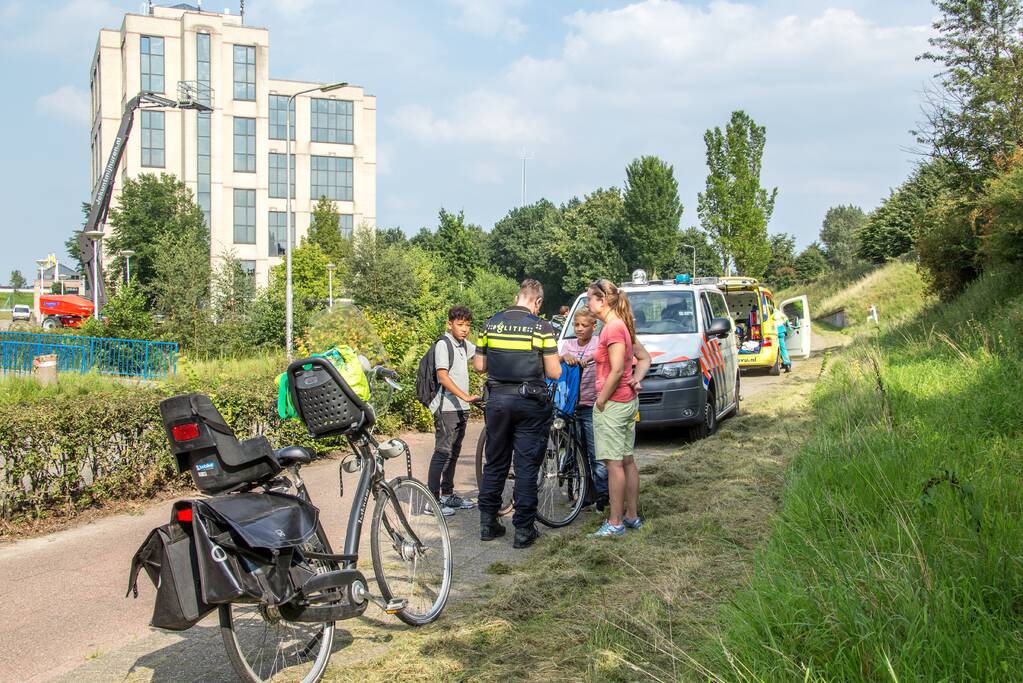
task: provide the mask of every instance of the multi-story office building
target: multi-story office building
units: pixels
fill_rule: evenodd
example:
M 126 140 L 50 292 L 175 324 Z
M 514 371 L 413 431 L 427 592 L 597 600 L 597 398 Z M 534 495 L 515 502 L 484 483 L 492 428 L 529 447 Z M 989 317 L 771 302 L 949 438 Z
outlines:
M 307 232 L 313 206 L 322 195 L 332 200 L 341 216 L 340 228 L 349 235 L 355 225 L 375 226 L 376 198 L 376 99 L 355 85 L 296 97 L 288 132 L 285 118 L 290 95 L 322 84 L 269 78 L 269 30 L 245 25 L 240 15 L 212 13 L 182 3 L 172 7 L 153 7 L 148 14 L 126 14 L 120 29 L 101 29 L 91 69 L 92 121 L 92 181 L 94 189 L 112 148 L 127 101 L 143 90 L 177 98 L 179 82 L 190 82 L 212 113 L 178 109 L 150 109 L 138 111 L 115 184 L 114 203 L 124 179 L 144 173 L 172 173 L 187 184 L 205 215 L 210 230 L 213 260 L 229 249 L 263 285 L 269 270 L 285 255 L 286 135 L 291 137 L 292 212 L 298 240 Z

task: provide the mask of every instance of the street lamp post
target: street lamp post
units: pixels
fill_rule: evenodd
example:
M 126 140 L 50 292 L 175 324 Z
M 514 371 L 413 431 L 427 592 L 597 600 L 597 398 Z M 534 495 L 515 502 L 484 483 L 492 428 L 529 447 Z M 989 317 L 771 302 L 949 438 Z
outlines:
M 333 305 L 333 273 L 337 266 L 334 263 L 330 262 L 325 266 L 328 272 L 329 308 L 332 309 Z
M 104 235 L 103 230 L 91 230 L 84 233 L 87 238 L 92 241 L 93 247 L 93 276 L 92 281 L 94 312 L 94 318 L 99 319 L 99 295 L 98 272 L 98 245 Z
M 348 86 L 348 82 L 339 82 L 307 89 L 295 93 L 290 96 L 287 104 L 285 133 L 286 143 L 285 167 L 286 171 L 286 300 L 286 350 L 287 358 L 291 361 L 293 354 L 293 301 L 292 262 L 293 228 L 291 217 L 291 206 L 292 196 L 290 167 L 291 163 L 291 109 L 297 96 L 314 92 L 328 92 Z
M 693 270 L 692 277 L 695 279 L 697 275 L 696 270 L 696 247 L 693 245 L 685 244 L 680 245 L 685 248 L 690 248 L 693 252 Z
M 44 277 L 45 267 L 48 263 L 48 259 L 37 259 L 36 261 L 38 269 L 39 293 L 40 298 L 44 292 Z
M 125 283 L 130 285 L 130 260 L 131 256 L 135 255 L 135 251 L 130 249 L 126 249 L 121 251 L 121 255 L 125 257 L 126 270 L 126 274 Z

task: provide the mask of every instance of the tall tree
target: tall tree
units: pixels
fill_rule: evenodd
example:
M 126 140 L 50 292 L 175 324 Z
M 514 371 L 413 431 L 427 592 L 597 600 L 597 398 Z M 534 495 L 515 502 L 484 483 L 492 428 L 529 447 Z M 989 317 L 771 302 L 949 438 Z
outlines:
M 758 125 L 744 111 L 734 111 L 723 133 L 719 127 L 707 130 L 704 137 L 709 173 L 706 180 L 706 190 L 698 195 L 698 212 L 701 222 L 719 253 L 723 270 L 727 272 L 733 262 L 738 272 L 755 277 L 762 276 L 770 260 L 770 246 L 767 235 L 767 225 L 772 215 L 778 188 L 769 192 L 760 185 L 762 158 L 766 141 L 766 128 Z
M 202 211 L 194 202 L 192 193 L 184 183 L 171 174 L 162 173 L 158 176 L 147 173 L 125 180 L 116 206 L 110 208 L 108 222 L 114 229 L 106 247 L 106 255 L 113 256 L 120 251 L 130 249 L 135 252 L 131 262 L 133 278 L 138 280 L 152 301 L 153 295 L 153 281 L 156 271 L 155 263 L 164 235 L 198 235 L 197 229 L 207 230 Z M 107 276 L 112 281 L 124 281 L 124 259 L 110 258 L 108 264 Z M 203 243 L 208 252 L 208 237 Z M 205 281 L 208 287 L 208 276 Z
M 679 242 L 674 267 L 677 273 L 689 273 L 694 277 L 721 275 L 721 265 L 719 256 L 710 242 L 706 233 L 697 227 L 692 226 L 679 233 Z M 696 264 L 695 271 L 693 271 L 693 250 L 689 247 L 695 247 L 696 253 Z
M 20 270 L 15 269 L 10 272 L 9 283 L 15 292 L 26 287 L 27 282 Z
M 209 233 L 199 212 L 200 222 L 189 225 L 181 232 L 166 231 L 158 235 L 152 248 L 149 280 L 141 282 L 152 300 L 156 311 L 165 316 L 164 332 L 166 336 L 192 350 L 204 354 L 209 350 L 211 341 L 210 288 L 211 275 Z M 133 277 L 132 282 L 140 281 Z
M 861 208 L 852 205 L 846 206 L 841 205 L 829 208 L 823 220 L 819 236 L 820 240 L 823 245 L 829 263 L 832 267 L 842 270 L 850 267 L 856 263 L 857 240 L 856 236 L 866 223 L 867 217 Z
M 434 248 L 441 259 L 446 265 L 450 274 L 457 280 L 468 284 L 472 283 L 476 271 L 482 264 L 482 254 L 480 250 L 480 242 L 476 232 L 482 232 L 471 225 L 466 225 L 463 210 L 456 214 L 449 212 L 442 208 L 438 216 L 438 227 L 434 242 Z
M 934 0 L 940 15 L 933 25 L 937 34 L 928 41 L 934 50 L 921 54 L 918 59 L 936 63 L 943 70 L 937 75 L 938 89 L 928 92 L 924 109 L 925 119 L 916 133 L 918 141 L 929 146 L 934 157 L 949 163 L 960 184 L 971 190 L 980 191 L 983 180 L 994 175 L 999 160 L 1009 155 L 1023 139 L 1023 39 L 1023 9 L 1019 0 Z
M 497 222 L 490 234 L 488 245 L 488 256 L 499 272 L 519 282 L 528 277 L 542 280 L 548 270 L 553 232 L 560 218 L 560 210 L 545 198 L 532 204 L 515 208 Z
M 814 279 L 827 269 L 827 260 L 823 250 L 816 241 L 807 246 L 796 258 L 794 262 L 794 268 L 800 280 L 806 282 Z
M 875 263 L 882 263 L 907 253 L 913 249 L 917 234 L 917 222 L 949 184 L 949 165 L 940 161 L 930 161 L 918 167 L 900 187 L 894 190 L 869 215 L 865 223 L 856 235 L 856 254 L 859 258 Z
M 545 306 L 550 310 L 556 310 L 560 305 L 569 303 L 594 280 L 601 277 L 618 281 L 625 278 L 628 268 L 616 243 L 616 238 L 621 235 L 626 218 L 622 196 L 617 188 L 597 189 L 581 201 L 564 210 L 562 220 L 556 230 L 552 251 L 561 265 L 539 279 L 545 286 Z M 558 270 L 563 274 L 558 282 Z
M 795 256 L 795 236 L 784 232 L 771 235 L 769 239 L 771 251 L 771 258 L 765 273 L 765 280 L 776 287 L 782 288 L 792 284 L 796 277 L 796 272 L 794 268 Z
M 684 209 L 678 194 L 678 185 L 671 166 L 655 156 L 644 156 L 631 162 L 626 169 L 626 181 L 623 201 L 625 218 L 622 245 L 622 256 L 629 267 L 642 268 L 651 273 L 665 271 L 674 263 L 677 249 L 679 224 Z
M 340 229 L 340 215 L 335 206 L 333 201 L 324 196 L 318 200 L 313 210 L 307 238 L 309 242 L 317 244 L 326 255 L 337 264 L 347 262 L 351 255 L 351 246 L 350 241 L 342 236 Z

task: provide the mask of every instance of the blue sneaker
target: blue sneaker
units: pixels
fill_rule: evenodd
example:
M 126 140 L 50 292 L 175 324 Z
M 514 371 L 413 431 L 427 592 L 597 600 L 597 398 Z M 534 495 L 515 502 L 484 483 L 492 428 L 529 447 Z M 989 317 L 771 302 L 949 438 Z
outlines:
M 637 517 L 633 519 L 623 518 L 623 526 L 629 529 L 633 529 L 634 530 L 642 528 L 642 522 L 641 518 L 637 516 Z
M 606 520 L 605 520 L 601 527 L 595 532 L 587 535 L 587 538 L 602 538 L 623 536 L 625 532 L 625 526 L 623 525 L 618 526 L 612 525 Z

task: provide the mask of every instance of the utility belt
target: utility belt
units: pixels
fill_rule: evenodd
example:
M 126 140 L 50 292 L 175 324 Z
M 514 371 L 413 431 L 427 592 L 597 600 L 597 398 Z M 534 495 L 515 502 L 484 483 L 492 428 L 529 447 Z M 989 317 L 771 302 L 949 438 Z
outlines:
M 542 403 L 548 403 L 550 400 L 549 391 L 547 385 L 541 381 L 516 382 L 488 381 L 486 387 L 489 394 L 494 395 L 516 395 Z

